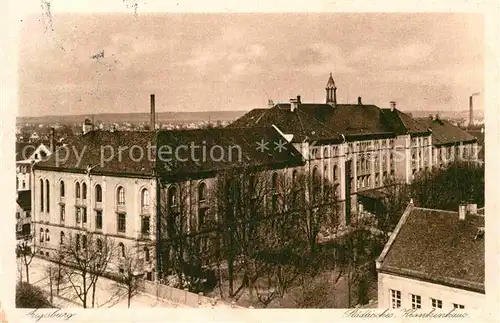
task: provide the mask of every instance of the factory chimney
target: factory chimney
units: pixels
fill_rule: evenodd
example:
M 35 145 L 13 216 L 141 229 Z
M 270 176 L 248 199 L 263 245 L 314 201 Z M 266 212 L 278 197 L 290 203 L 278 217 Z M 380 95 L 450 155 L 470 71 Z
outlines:
M 475 93 L 473 93 L 469 98 L 469 127 L 473 126 L 474 124 L 473 104 L 473 97 L 479 95 L 479 92 Z
M 150 116 L 151 130 L 155 130 L 156 128 L 156 124 L 155 115 L 156 117 L 155 108 L 155 94 L 151 94 L 150 97 Z

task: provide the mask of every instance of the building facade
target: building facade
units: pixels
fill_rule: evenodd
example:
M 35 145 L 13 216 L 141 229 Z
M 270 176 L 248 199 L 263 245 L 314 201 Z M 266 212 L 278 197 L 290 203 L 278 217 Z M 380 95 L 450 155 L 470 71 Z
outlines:
M 376 263 L 378 274 L 378 303 L 380 308 L 403 308 L 448 310 L 455 309 L 481 309 L 486 300 L 484 282 L 485 277 L 484 246 L 484 216 L 479 214 L 475 205 L 461 206 L 459 212 L 455 212 L 418 208 L 413 206 L 411 201 Z

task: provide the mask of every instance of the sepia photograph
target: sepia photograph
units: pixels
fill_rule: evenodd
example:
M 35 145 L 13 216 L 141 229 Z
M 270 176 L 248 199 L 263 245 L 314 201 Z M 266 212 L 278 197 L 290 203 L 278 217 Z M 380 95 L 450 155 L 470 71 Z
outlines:
M 18 51 L 18 105 L 15 120 L 15 173 L 5 179 L 15 181 L 15 252 L 9 265 L 15 268 L 15 308 L 34 309 L 27 315 L 36 321 L 44 313 L 55 313 L 45 319 L 69 320 L 71 309 L 335 309 L 343 309 L 346 317 L 367 317 L 371 313 L 398 313 L 407 318 L 465 318 L 468 310 L 480 311 L 485 305 L 485 21 L 482 13 L 414 13 L 328 12 L 248 13 L 142 12 L 140 1 L 119 1 L 129 12 L 104 13 L 54 12 L 57 1 L 42 1 L 39 11 L 24 17 L 20 23 Z

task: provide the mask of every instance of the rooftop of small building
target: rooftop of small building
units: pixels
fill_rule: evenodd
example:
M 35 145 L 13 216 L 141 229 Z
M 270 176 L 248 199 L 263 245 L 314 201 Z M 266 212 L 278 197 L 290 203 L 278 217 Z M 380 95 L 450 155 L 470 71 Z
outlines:
M 398 224 L 392 236 L 378 260 L 380 271 L 458 288 L 484 293 L 485 264 L 484 217 L 474 214 L 467 214 L 462 221 L 459 217 L 458 212 L 421 208 L 410 205 Z
M 468 132 L 464 130 L 459 127 L 452 124 L 448 121 L 439 118 L 433 117 L 434 118 L 427 117 L 429 118 L 421 118 L 417 119 L 420 123 L 425 125 L 432 130 L 432 143 L 434 146 L 438 146 L 456 143 L 457 142 L 477 142 L 477 138 L 472 135 Z

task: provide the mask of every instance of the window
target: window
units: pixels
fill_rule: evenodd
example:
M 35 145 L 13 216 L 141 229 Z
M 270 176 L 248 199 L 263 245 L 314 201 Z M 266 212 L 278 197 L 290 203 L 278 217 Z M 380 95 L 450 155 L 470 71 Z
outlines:
M 60 197 L 65 197 L 65 185 L 63 181 L 61 181 L 60 184 Z
M 45 240 L 48 242 L 50 242 L 50 236 L 49 231 L 47 228 L 45 231 Z
M 206 199 L 206 184 L 203 182 L 199 184 L 198 189 L 198 200 L 199 202 L 207 200 Z
M 20 212 L 16 212 L 16 219 L 20 219 Z
M 61 231 L 60 234 L 60 244 L 63 245 L 64 243 L 65 235 L 63 231 Z
M 82 208 L 82 214 L 83 212 L 82 221 L 83 223 L 87 223 L 87 210 L 84 206 L 84 208 Z
M 117 222 L 118 232 L 120 232 L 124 233 L 126 230 L 126 221 L 125 214 L 118 214 L 118 218 Z
M 102 211 L 98 210 L 97 212 L 96 210 L 96 229 L 97 229 L 101 230 L 102 228 Z
M 97 239 L 96 242 L 97 251 L 100 252 L 102 252 L 103 247 L 101 239 Z
M 75 194 L 77 199 L 81 198 L 80 182 L 79 184 L 78 181 L 75 185 Z
M 85 199 L 83 200 L 87 199 L 87 187 L 86 183 L 83 183 L 82 186 L 82 199 Z
M 22 188 L 25 189 L 26 187 L 26 181 L 24 180 L 22 180 Z
M 118 246 L 120 251 L 120 257 L 125 257 L 125 248 L 124 244 L 120 242 Z
M 75 246 L 77 253 L 80 249 L 80 234 L 76 234 L 76 239 L 75 237 L 76 241 Z
M 453 308 L 456 309 L 463 309 L 465 308 L 464 305 L 453 303 Z
M 397 290 L 390 290 L 391 298 L 390 300 L 391 308 L 400 308 L 401 306 L 401 292 Z
M 31 217 L 31 212 L 30 211 L 26 211 L 25 214 L 26 217 Z
M 208 208 L 204 207 L 200 207 L 198 211 L 198 230 L 201 230 L 204 226 L 208 211 Z
M 44 183 L 42 179 L 40 179 L 40 198 L 41 212 L 44 212 Z
M 60 205 L 60 221 L 63 222 L 65 221 L 65 205 Z
M 336 165 L 334 165 L 333 170 L 333 175 L 334 181 L 337 181 L 338 179 L 338 166 Z
M 171 207 L 177 206 L 178 201 L 177 198 L 177 190 L 176 186 L 171 186 L 168 191 L 168 206 Z
M 149 234 L 150 232 L 150 217 L 148 216 L 143 216 L 141 220 L 141 233 L 144 234 Z
M 87 246 L 87 239 L 86 235 L 82 235 L 82 249 L 85 250 L 86 250 Z
M 76 213 L 75 215 L 76 219 L 75 219 L 77 224 L 79 224 L 81 221 L 81 209 L 77 207 L 76 209 Z
M 421 296 L 417 295 L 411 294 L 411 297 L 412 309 L 420 309 L 421 307 Z
M 50 212 L 50 191 L 49 182 L 47 179 L 45 183 L 46 185 L 46 212 Z
M 44 241 L 44 231 L 42 227 L 40 230 L 40 242 L 43 243 Z
M 328 158 L 329 156 L 328 152 L 328 148 L 326 146 L 323 151 L 323 158 Z
M 144 258 L 146 262 L 149 262 L 150 260 L 150 253 L 148 248 L 146 247 L 144 247 Z
M 117 205 L 120 206 L 124 206 L 125 204 L 125 193 L 124 188 L 120 186 L 117 190 Z
M 432 308 L 437 308 L 441 309 L 442 307 L 442 301 L 437 299 L 431 298 L 431 304 Z
M 150 203 L 150 198 L 149 191 L 147 189 L 143 189 L 141 192 L 141 206 L 142 208 L 149 207 Z
M 100 185 L 99 184 L 95 186 L 95 196 L 96 202 L 102 202 L 102 189 Z

